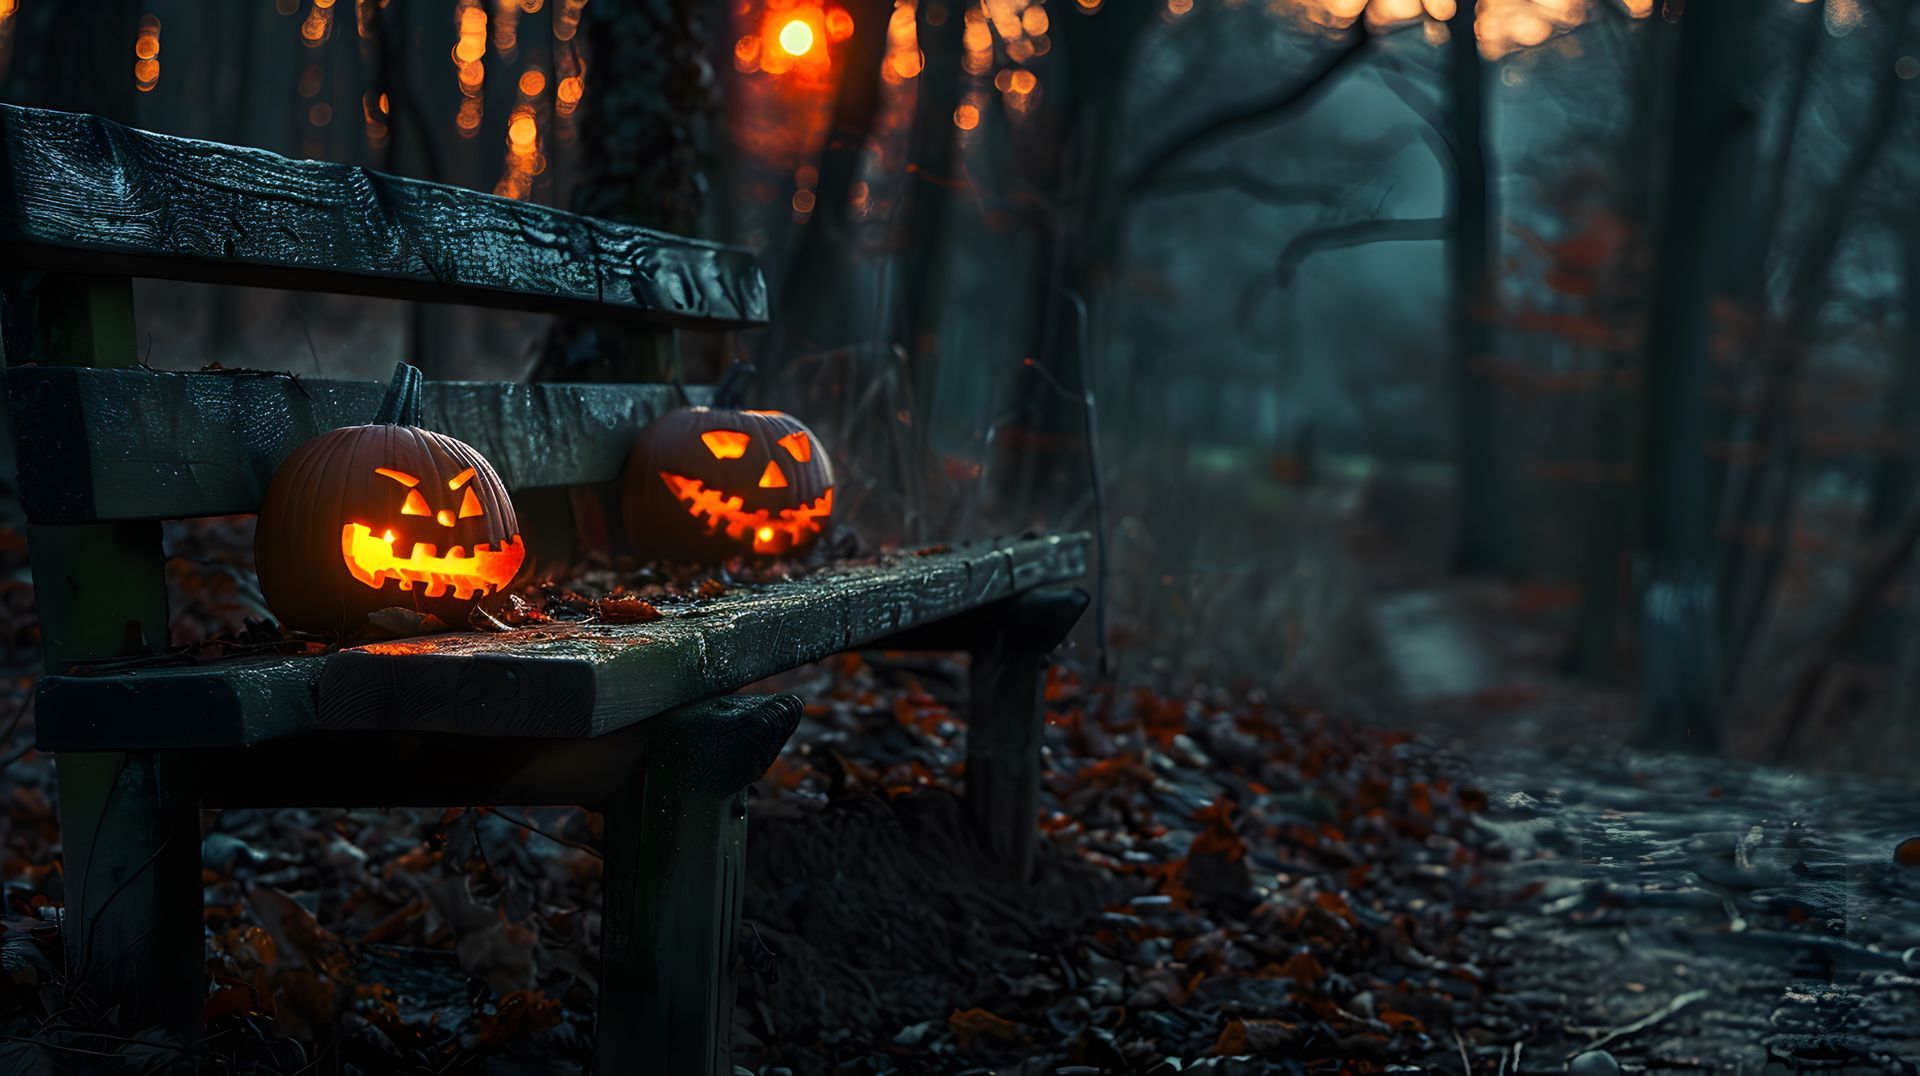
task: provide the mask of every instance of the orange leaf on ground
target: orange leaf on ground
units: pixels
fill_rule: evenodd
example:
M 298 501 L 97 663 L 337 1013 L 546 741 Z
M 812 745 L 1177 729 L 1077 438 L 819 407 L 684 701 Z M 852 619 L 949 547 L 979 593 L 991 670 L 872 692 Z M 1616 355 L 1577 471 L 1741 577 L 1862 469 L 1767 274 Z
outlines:
M 1021 1035 L 1020 1025 L 981 1008 L 977 1007 L 965 1010 L 957 1010 L 949 1016 L 948 1024 L 958 1039 L 961 1050 L 971 1050 L 976 1040 L 983 1037 L 1008 1042 L 1016 1041 Z
M 515 990 L 501 997 L 495 1014 L 481 1018 L 478 1038 L 482 1045 L 493 1046 L 558 1025 L 561 1018 L 560 1003 L 536 990 Z
M 1397 1032 L 1425 1033 L 1425 1029 L 1423 1024 L 1412 1016 L 1389 1008 L 1384 1008 L 1378 1013 L 1381 1021 Z

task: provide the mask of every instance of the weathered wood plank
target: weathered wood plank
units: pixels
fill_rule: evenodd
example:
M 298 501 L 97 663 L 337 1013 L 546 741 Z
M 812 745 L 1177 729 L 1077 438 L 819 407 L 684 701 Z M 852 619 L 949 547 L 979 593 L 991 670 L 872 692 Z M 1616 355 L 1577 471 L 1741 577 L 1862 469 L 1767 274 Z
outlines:
M 23 506 L 36 524 L 195 517 L 256 511 L 277 465 L 293 448 L 324 431 L 371 421 L 384 390 L 380 383 L 265 376 L 72 367 L 28 367 L 8 371 Z M 430 382 L 425 389 L 425 424 L 465 440 L 487 457 L 511 489 L 590 483 L 617 478 L 638 428 L 680 402 L 674 386 L 657 384 L 528 384 L 493 382 Z M 689 389 L 694 399 L 704 402 L 706 389 Z
M 1088 604 L 1088 594 L 1077 588 L 1026 591 L 979 613 L 989 626 L 971 644 L 965 800 L 967 813 L 990 857 L 1010 879 L 1024 883 L 1031 875 L 1037 844 L 1036 824 L 1041 780 L 1041 743 L 1045 724 L 1043 692 L 1050 652 L 1064 640 Z
M 470 191 L 334 163 L 290 160 L 269 152 L 148 133 L 92 116 L 0 105 L 0 260 L 14 268 L 90 272 L 508 307 L 712 330 L 764 324 L 768 317 L 765 282 L 751 252 Z
M 317 729 L 459 733 L 504 737 L 599 736 L 696 700 L 728 693 L 767 676 L 1007 598 L 1023 589 L 1009 564 L 1045 563 L 1045 575 L 1027 574 L 1031 587 L 1068 581 L 1084 573 L 1089 537 L 1075 534 L 968 545 L 928 556 L 902 555 L 885 564 L 825 571 L 794 582 L 770 585 L 687 608 L 667 608 L 665 620 L 635 625 L 558 625 L 497 634 L 449 634 L 357 648 L 325 657 L 225 663 L 103 676 L 57 676 L 44 679 L 36 724 L 45 750 L 209 746 L 211 736 L 237 747 Z M 102 715 L 137 701 L 144 719 L 136 727 Z M 246 672 L 245 688 L 227 686 L 227 670 Z

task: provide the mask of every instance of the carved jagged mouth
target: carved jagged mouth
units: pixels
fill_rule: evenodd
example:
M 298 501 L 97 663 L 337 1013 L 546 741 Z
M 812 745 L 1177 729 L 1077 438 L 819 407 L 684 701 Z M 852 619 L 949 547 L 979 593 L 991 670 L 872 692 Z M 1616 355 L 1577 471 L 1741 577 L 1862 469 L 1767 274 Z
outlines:
M 724 531 L 728 538 L 738 541 L 751 541 L 753 552 L 767 554 L 783 553 L 819 534 L 832 509 L 833 490 L 829 488 L 810 503 L 772 512 L 763 509 L 746 512 L 743 499 L 708 487 L 698 480 L 661 471 L 660 476 L 673 496 L 687 507 L 690 515 L 703 521 L 710 532 Z
M 469 551 L 457 545 L 441 556 L 432 543 L 415 543 L 406 558 L 395 557 L 391 533 L 377 538 L 364 524 L 347 524 L 342 531 L 343 560 L 354 578 L 372 588 L 381 589 L 389 579 L 398 580 L 400 590 L 411 590 L 416 583 L 423 584 L 425 597 L 440 598 L 451 589 L 454 598 L 463 600 L 498 591 L 513 579 L 525 557 L 524 544 L 519 534 L 505 540 L 497 551 L 486 542 Z

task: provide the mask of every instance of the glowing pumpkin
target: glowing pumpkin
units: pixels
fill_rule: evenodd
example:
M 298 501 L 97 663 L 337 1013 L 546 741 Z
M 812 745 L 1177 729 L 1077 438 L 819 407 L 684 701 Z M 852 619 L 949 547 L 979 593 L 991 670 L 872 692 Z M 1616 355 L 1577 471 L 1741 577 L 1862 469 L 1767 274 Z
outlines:
M 374 424 L 332 430 L 297 447 L 276 470 L 259 513 L 255 547 L 256 566 L 267 605 L 287 628 L 346 635 L 360 629 L 369 614 L 388 607 L 411 607 L 460 628 L 481 597 L 498 593 L 513 580 L 526 555 L 508 492 L 488 461 L 463 441 L 418 427 L 421 374 L 403 363 L 398 367 Z
M 735 365 L 718 390 L 714 407 L 685 407 L 667 413 L 642 430 L 631 454 L 625 479 L 624 516 L 630 539 L 639 555 L 711 562 L 738 554 L 784 555 L 806 547 L 824 531 L 833 510 L 833 473 L 827 453 L 804 423 L 783 412 L 741 408 L 737 396 L 745 367 Z

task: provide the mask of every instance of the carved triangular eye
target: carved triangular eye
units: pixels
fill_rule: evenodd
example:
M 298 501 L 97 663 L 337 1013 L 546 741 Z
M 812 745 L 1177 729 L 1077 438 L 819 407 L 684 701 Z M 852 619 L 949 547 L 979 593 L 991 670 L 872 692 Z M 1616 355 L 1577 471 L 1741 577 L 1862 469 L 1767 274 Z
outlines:
M 484 516 L 484 510 L 472 488 L 467 488 L 465 492 L 459 512 L 459 518 L 467 518 L 479 516 Z
M 804 463 L 809 461 L 811 457 L 811 446 L 810 439 L 805 432 L 795 432 L 780 439 L 778 443 L 787 450 L 796 461 Z
M 726 430 L 711 430 L 700 434 L 701 440 L 716 459 L 733 459 L 743 457 L 750 442 L 749 436 L 742 432 Z
M 769 460 L 758 482 L 759 488 L 783 488 L 788 486 L 788 482 L 784 474 L 775 461 Z
M 423 496 L 418 490 L 409 490 L 401 510 L 402 515 L 427 516 L 432 514 Z

